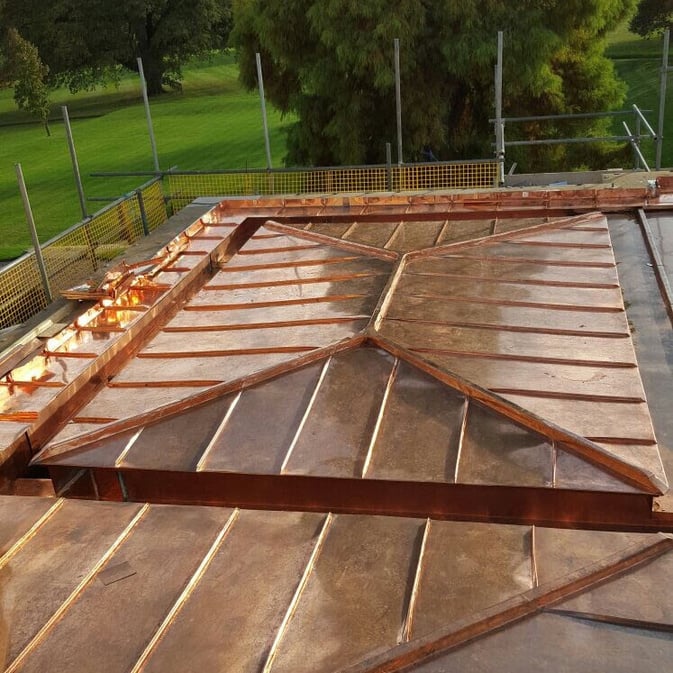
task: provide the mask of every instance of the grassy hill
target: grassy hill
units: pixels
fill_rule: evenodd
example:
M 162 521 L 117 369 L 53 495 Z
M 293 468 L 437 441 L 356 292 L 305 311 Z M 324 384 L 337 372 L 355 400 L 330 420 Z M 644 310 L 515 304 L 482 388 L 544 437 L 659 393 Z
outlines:
M 86 196 L 116 197 L 149 178 L 106 179 L 89 177 L 90 172 L 152 170 L 153 162 L 138 78 L 129 74 L 118 87 L 72 95 L 65 90 L 55 91 L 52 96 L 54 117 L 51 138 L 24 113 L 17 110 L 8 90 L 0 91 L 0 259 L 9 259 L 23 252 L 30 244 L 13 165 L 18 162 L 22 164 L 41 242 L 45 241 L 81 219 L 78 201 L 59 106 L 68 105 Z M 182 169 L 265 167 L 265 154 L 260 106 L 258 94 L 245 92 L 237 81 L 238 69 L 232 55 L 217 55 L 211 62 L 195 62 L 186 67 L 182 93 L 172 92 L 150 101 L 161 168 L 178 166 Z M 285 150 L 284 128 L 290 123 L 268 107 L 270 134 L 274 166 L 280 166 Z M 105 204 L 90 202 L 91 213 Z

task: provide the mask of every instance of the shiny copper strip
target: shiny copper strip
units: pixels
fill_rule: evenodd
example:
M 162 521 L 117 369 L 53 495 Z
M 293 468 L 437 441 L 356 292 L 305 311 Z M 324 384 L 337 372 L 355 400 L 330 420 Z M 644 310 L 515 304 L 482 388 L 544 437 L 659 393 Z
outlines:
M 633 397 L 573 393 L 565 392 L 558 392 L 546 390 L 532 389 L 500 388 L 489 387 L 492 392 L 503 395 L 515 395 L 556 399 L 565 399 L 594 402 L 604 402 L 622 404 L 641 404 L 646 402 L 642 397 Z
M 0 556 L 0 570 L 21 550 L 52 517 L 57 512 L 61 509 L 65 502 L 65 499 L 59 498 L 54 503 L 15 543 Z
M 186 351 L 164 352 L 145 352 L 139 353 L 136 357 L 139 359 L 170 359 L 220 357 L 225 357 L 243 355 L 252 355 L 282 353 L 300 353 L 315 350 L 318 346 L 278 346 L 276 347 L 240 349 L 215 350 L 209 351 Z
M 317 266 L 336 264 L 341 264 L 358 260 L 362 260 L 362 256 L 346 256 L 324 259 L 287 262 L 277 262 L 269 264 L 265 264 L 238 266 L 233 266 L 229 267 L 225 264 L 220 266 L 219 273 L 235 273 L 243 271 L 252 271 L 272 269 Z
M 5 673 L 15 673 L 21 666 L 26 658 L 39 644 L 70 607 L 79 597 L 82 592 L 99 571 L 113 555 L 130 534 L 149 509 L 149 504 L 144 504 L 115 541 L 98 561 L 82 579 L 74 590 L 42 627 L 7 668 Z
M 590 313 L 623 313 L 624 309 L 620 307 L 607 306 L 558 304 L 498 299 L 492 299 L 477 297 L 468 297 L 452 295 L 410 293 L 403 296 L 408 297 L 413 297 L 439 300 L 450 303 L 468 303 L 533 308 L 538 308 L 547 310 L 570 311 L 576 311 Z
M 4 412 L 0 413 L 0 422 L 22 422 L 29 423 L 35 421 L 38 416 L 38 412 L 34 411 L 17 411 L 13 412 Z
M 626 618 L 613 615 L 607 615 L 583 612 L 557 608 L 547 608 L 544 612 L 558 615 L 584 621 L 600 623 L 636 629 L 646 631 L 665 633 L 673 633 L 673 624 L 662 622 L 648 621 L 630 618 Z
M 126 456 L 138 439 L 143 432 L 144 428 L 142 428 L 135 432 L 129 440 L 118 456 L 115 461 L 115 467 L 121 466 Z M 93 482 L 96 483 L 94 478 Z
M 523 326 L 504 324 L 484 323 L 464 321 L 439 321 L 399 317 L 390 317 L 386 319 L 391 322 L 426 325 L 442 327 L 469 328 L 497 331 L 538 334 L 546 334 L 564 336 L 577 336 L 585 338 L 610 338 L 621 339 L 630 337 L 629 333 L 616 332 L 600 332 L 554 328 L 534 327 Z
M 389 396 L 397 376 L 400 360 L 396 358 L 390 373 L 381 402 L 374 429 L 371 436 L 366 456 L 362 467 L 361 478 L 365 478 L 369 466 L 372 458 L 374 449 L 380 430 L 386 409 Z
M 310 245 L 298 245 L 274 248 L 254 248 L 249 250 L 243 249 L 239 250 L 237 254 L 243 256 L 243 255 L 250 256 L 270 254 L 289 252 L 314 249 L 318 246 L 315 243 Z
M 228 423 L 237 406 L 242 394 L 242 390 L 236 396 L 230 405 L 224 417 L 213 434 L 204 450 L 203 451 L 196 465 L 196 471 L 203 471 L 205 462 L 207 460 L 215 445 Z
M 234 284 L 210 284 L 203 287 L 203 291 L 224 290 L 232 290 L 273 287 L 315 284 L 333 282 L 347 281 L 364 278 L 387 276 L 387 272 L 362 272 L 357 273 L 327 276 L 320 276 L 313 278 L 298 278 L 287 280 L 283 280 L 260 282 L 249 282 Z
M 438 248 L 429 250 L 434 256 L 455 259 L 463 259 L 473 261 L 488 262 L 495 261 L 499 263 L 510 263 L 560 267 L 577 268 L 614 268 L 614 263 L 610 262 L 593 262 L 571 261 L 562 261 L 522 258 L 492 255 L 480 255 L 453 254 L 448 251 L 441 256 Z M 409 253 L 410 255 L 415 253 Z
M 175 380 L 165 379 L 161 381 L 128 381 L 118 382 L 112 381 L 108 382 L 107 387 L 112 388 L 156 388 L 179 387 L 212 387 L 223 383 L 222 379 L 209 379 Z
M 139 673 L 144 667 L 156 647 L 187 601 L 207 570 L 210 564 L 231 530 L 239 515 L 239 510 L 235 509 L 232 513 L 222 529 L 218 534 L 196 570 L 171 608 L 163 621 L 132 668 L 130 673 Z
M 411 635 L 413 627 L 413 621 L 419 588 L 423 570 L 423 563 L 428 539 L 431 526 L 431 519 L 426 517 L 423 534 L 418 554 L 412 587 L 405 616 L 403 622 L 401 631 L 398 643 L 403 642 L 407 642 L 411 639 Z
M 367 297 L 367 295 L 361 294 L 348 294 L 344 295 L 330 295 L 319 297 L 309 297 L 305 298 L 273 301 L 269 301 L 250 303 L 210 304 L 187 305 L 181 310 L 204 312 L 264 308 L 283 306 L 349 301 L 353 299 L 362 299 Z
M 466 396 L 463 406 L 461 423 L 458 441 L 456 460 L 453 478 L 454 483 L 459 483 L 459 474 L 462 452 L 466 430 L 469 410 L 469 404 L 470 400 L 468 396 Z
M 565 287 L 583 289 L 617 289 L 620 287 L 618 283 L 589 283 L 569 281 L 561 281 L 530 279 L 516 279 L 499 277 L 479 276 L 480 275 L 444 273 L 440 272 L 415 271 L 413 266 L 408 269 L 407 274 L 411 276 L 423 277 L 427 276 L 444 278 L 452 280 L 472 280 L 480 282 L 499 284 L 510 284 L 530 286 L 538 286 Z
M 517 240 L 510 240 L 503 243 L 519 246 L 544 247 L 550 248 L 573 249 L 593 249 L 612 250 L 612 246 L 604 244 L 580 243 L 565 243 L 561 242 L 539 241 Z
M 357 253 L 361 255 L 381 259 L 392 261 L 396 260 L 400 257 L 397 252 L 386 250 L 380 248 L 346 240 L 343 237 L 339 239 L 311 231 L 299 230 L 287 225 L 274 221 L 268 221 L 265 225 L 268 229 L 280 232 L 292 237 L 305 239 L 331 247 Z M 350 232 L 350 228 L 344 233 L 344 237 Z M 358 223 L 354 221 L 353 226 Z
M 329 533 L 334 518 L 332 514 L 328 512 L 313 550 L 297 587 L 272 644 L 262 669 L 262 673 L 270 673 L 282 639 L 293 616 L 296 610 L 304 590 Z
M 531 572 L 532 584 L 534 589 L 539 586 L 539 580 L 537 559 L 536 548 L 536 526 L 532 525 L 530 533 L 531 564 Z
M 315 387 L 310 398 L 298 427 L 288 449 L 281 466 L 280 473 L 284 473 L 293 452 L 314 405 L 318 394 L 324 380 L 332 359 L 330 356 L 326 359 Z
M 389 249 L 389 245 L 390 245 L 400 229 L 403 226 L 404 222 L 402 219 L 393 230 L 383 246 L 384 249 Z
M 280 321 L 264 323 L 245 323 L 210 325 L 182 326 L 173 326 L 165 327 L 161 332 L 172 333 L 211 332 L 248 330 L 263 329 L 274 329 L 279 328 L 321 325 L 342 324 L 350 323 L 369 318 L 370 316 L 366 314 L 329 318 L 322 318 L 299 320 Z
M 410 352 L 417 353 L 426 353 L 475 358 L 493 359 L 511 361 L 531 362 L 547 364 L 555 364 L 613 368 L 637 368 L 636 364 L 632 362 L 622 362 L 572 359 L 562 358 L 530 356 L 501 353 L 493 353 L 451 350 L 447 349 L 417 348 L 412 348 Z

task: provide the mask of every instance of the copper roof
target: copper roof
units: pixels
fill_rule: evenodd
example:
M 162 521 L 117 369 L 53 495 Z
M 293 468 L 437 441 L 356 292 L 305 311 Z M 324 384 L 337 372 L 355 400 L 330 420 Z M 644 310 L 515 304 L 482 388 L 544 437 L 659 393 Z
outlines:
M 383 196 L 222 202 L 149 261 L 112 272 L 95 293 L 100 302 L 1 380 L 5 396 L 0 419 L 4 476 L 10 484 L 32 457 L 32 467 L 48 470 L 60 499 L 0 498 L 0 567 L 7 670 L 94 670 L 369 671 L 529 670 L 532 654 L 590 636 L 596 647 L 550 658 L 550 670 L 577 670 L 579 663 L 602 657 L 617 671 L 636 659 L 646 637 L 658 638 L 647 671 L 669 653 L 667 572 L 672 543 L 667 536 L 626 532 L 671 529 L 668 516 L 653 509 L 653 497 L 668 489 L 631 338 L 605 211 L 656 204 L 663 197 L 647 189 L 508 192 L 455 195 Z M 616 633 L 629 654 L 620 660 L 613 643 Z M 103 658 L 92 652 L 97 639 L 105 642 Z M 583 526 L 623 532 L 567 530 Z

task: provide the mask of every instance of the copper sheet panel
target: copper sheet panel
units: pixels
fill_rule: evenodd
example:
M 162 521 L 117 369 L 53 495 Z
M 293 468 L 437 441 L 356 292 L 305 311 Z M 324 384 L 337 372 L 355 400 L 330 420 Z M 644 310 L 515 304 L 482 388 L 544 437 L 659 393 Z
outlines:
M 352 222 L 336 222 L 332 223 L 326 222 L 310 222 L 310 226 L 306 227 L 309 231 L 340 239 L 348 230 L 352 226 Z
M 182 672 L 190 670 L 206 672 L 235 671 L 239 673 L 257 673 L 262 670 L 275 637 L 290 606 L 324 523 L 325 515 L 242 511 L 184 607 L 150 658 L 144 671 L 162 673 Z
M 18 542 L 23 535 L 55 506 L 60 507 L 56 500 L 27 497 L 15 496 L 11 498 L 5 497 L 0 497 L 0 564 L 2 561 L 2 557 L 14 544 Z M 3 571 L 0 567 L 0 578 L 3 578 Z
M 264 253 L 251 251 L 251 254 L 238 254 L 227 261 L 222 270 L 223 274 L 229 269 L 236 269 L 240 267 L 261 267 L 273 265 L 279 263 L 283 264 L 325 260 L 352 257 L 353 253 L 345 250 L 323 246 L 311 246 L 310 248 L 297 250 Z
M 453 352 L 478 353 L 512 356 L 522 356 L 534 359 L 580 360 L 595 363 L 634 363 L 633 346 L 628 339 L 618 339 L 557 334 L 516 333 L 505 331 L 498 332 L 477 327 L 458 327 L 438 325 L 424 325 L 422 331 L 414 324 L 387 320 L 382 329 L 382 334 L 387 338 L 402 344 L 412 349 L 448 350 Z
M 455 468 L 459 447 L 466 398 L 433 378 L 416 370 L 405 363 L 400 362 L 390 393 L 383 408 L 378 434 L 372 450 L 371 461 L 366 472 L 367 478 L 402 480 L 453 482 L 455 478 Z
M 510 421 L 498 416 L 475 403 L 471 403 L 468 408 L 466 428 L 457 470 L 457 482 L 471 483 L 530 486 L 551 486 L 552 482 L 553 449 L 551 444 L 542 436 L 515 425 Z
M 67 452 L 61 455 L 58 450 L 48 453 L 47 462 L 50 458 L 60 465 L 70 465 L 78 467 L 114 467 L 118 459 L 137 439 L 137 430 L 120 433 L 110 438 L 86 445 L 81 451 Z M 88 430 L 96 430 L 104 424 L 98 424 Z M 62 434 L 56 437 L 61 441 L 67 437 Z M 162 448 L 158 445 L 157 449 Z
M 651 475 L 659 482 L 660 487 L 665 490 L 666 482 L 666 475 L 662 464 L 660 452 L 656 443 L 639 444 L 635 442 L 628 442 L 624 443 L 618 442 L 614 443 L 604 442 L 598 439 L 595 443 L 609 453 L 629 464 L 633 465 Z
M 576 245 L 599 246 L 610 245 L 609 230 L 605 227 L 598 227 L 587 230 L 569 227 L 561 229 L 535 233 L 533 237 L 529 237 L 524 234 L 517 239 L 521 241 L 528 241 L 532 240 L 541 243 L 558 243 L 564 245 Z
M 450 296 L 453 300 L 457 297 L 476 300 L 483 299 L 493 302 L 523 302 L 566 307 L 589 307 L 595 312 L 608 308 L 619 310 L 623 309 L 622 297 L 619 288 L 607 289 L 549 286 L 494 282 L 476 283 L 473 279 L 463 280 L 456 278 L 447 279 L 440 276 L 416 275 L 408 274 L 402 278 L 398 286 L 398 292 L 405 295 L 425 297 L 437 297 Z
M 531 282 L 554 282 L 595 285 L 606 284 L 613 286 L 619 285 L 615 266 L 583 267 L 564 265 L 550 265 L 543 261 L 515 260 L 488 257 L 487 252 L 490 248 L 482 247 L 463 248 L 450 255 L 415 259 L 409 262 L 406 272 L 417 274 L 448 274 L 461 277 L 488 278 L 498 280 L 526 281 Z M 476 253 L 483 252 L 484 257 L 475 258 Z
M 627 620 L 635 620 L 673 627 L 673 603 L 660 595 L 664 587 L 670 586 L 673 569 L 673 554 L 668 553 L 639 568 L 632 569 L 627 573 L 602 586 L 598 586 L 558 605 L 557 609 Z
M 608 474 L 598 467 L 570 453 L 559 448 L 556 453 L 554 467 L 554 487 L 562 489 L 573 489 L 593 491 L 636 493 L 636 489 Z
M 441 220 L 437 221 L 402 221 L 386 245 L 386 248 L 404 253 L 416 250 L 433 247 L 437 241 L 439 236 L 445 225 L 444 221 Z
M 437 240 L 436 245 L 446 245 L 458 242 L 467 241 L 475 238 L 479 238 L 493 234 L 494 219 L 484 218 L 485 219 L 465 220 L 449 220 L 446 225 L 442 230 Z
M 196 295 L 189 304 L 187 310 L 209 306 L 239 308 L 239 304 L 254 304 L 270 302 L 282 302 L 304 300 L 308 301 L 318 298 L 326 298 L 331 296 L 342 297 L 349 295 L 356 296 L 361 296 L 380 293 L 385 284 L 386 278 L 381 276 L 373 276 L 350 280 L 326 281 L 303 284 L 234 289 L 222 289 L 203 291 Z
M 204 358 L 196 354 L 192 357 L 136 359 L 129 364 L 118 376 L 113 379 L 113 383 L 162 383 L 168 381 L 185 382 L 216 381 L 221 382 L 235 380 L 291 360 L 303 353 L 282 353 L 235 355 Z
M 633 370 L 626 368 L 608 368 L 599 366 L 563 365 L 533 362 L 517 362 L 515 367 L 509 362 L 485 358 L 444 355 L 440 353 L 424 353 L 423 357 L 441 368 L 469 379 L 470 375 L 483 386 L 492 389 L 523 389 L 545 391 L 551 394 L 613 396 L 617 394 L 633 398 L 644 398 L 644 391 L 639 377 L 633 375 Z
M 575 400 L 551 399 L 514 394 L 504 394 L 503 397 L 562 427 L 571 429 L 578 434 L 588 437 L 633 438 L 654 442 L 654 435 L 646 403 L 617 403 Z
M 431 521 L 424 551 L 418 594 L 412 622 L 411 639 L 427 636 L 436 631 L 447 630 L 453 622 L 471 617 L 485 609 L 534 588 L 531 528 L 523 526 L 490 525 L 464 522 L 445 522 Z
M 81 501 L 66 501 L 1 569 L 0 615 L 8 628 L 7 663 L 13 661 L 76 588 L 84 577 L 117 539 L 141 507 L 135 504 L 123 505 Z
M 361 331 L 368 323 L 367 318 L 324 325 L 287 326 L 247 329 L 196 332 L 187 334 L 180 332 L 163 333 L 157 336 L 147 348 L 140 354 L 141 358 L 149 354 L 153 356 L 169 353 L 188 354 L 192 352 L 206 353 L 233 350 L 264 348 L 269 349 L 295 347 L 317 348 L 327 346 L 354 335 Z
M 384 247 L 399 225 L 399 222 L 361 222 L 355 221 L 351 227 L 343 234 L 343 239 L 363 244 L 382 248 Z
M 29 655 L 20 670 L 64 672 L 94 670 L 104 673 L 130 670 L 198 567 L 217 535 L 231 515 L 231 511 L 221 508 L 155 506 L 151 507 L 101 571 L 124 560 L 137 572 L 121 581 L 106 585 L 100 582 L 90 582 L 62 618 Z M 104 656 L 97 657 L 93 664 L 90 625 L 94 625 L 99 634 L 105 634 Z
M 576 673 L 580 671 L 609 671 L 613 673 L 631 673 L 638 671 L 653 673 L 667 669 L 673 656 L 673 634 L 628 628 L 579 620 L 552 614 L 540 614 L 533 618 L 487 636 L 425 664 L 413 667 L 414 673 L 462 673 L 466 671 L 478 671 L 482 673 L 500 673 L 504 670 L 513 673 L 526 673 L 543 665 L 546 670 L 556 673 Z
M 424 526 L 422 521 L 413 519 L 354 516 L 335 516 L 321 552 L 309 577 L 297 609 L 279 645 L 272 673 L 312 673 L 317 670 L 336 670 L 356 662 L 372 651 L 394 646 L 398 641 L 410 598 Z
M 606 265 L 615 264 L 611 248 L 571 248 L 558 245 L 531 245 L 512 239 L 511 241 L 490 244 L 486 246 L 476 246 L 469 250 L 462 251 L 461 255 L 470 258 L 499 258 L 564 263 L 592 265 Z
M 253 272 L 247 271 L 235 271 L 229 270 L 225 273 L 218 273 L 209 282 L 204 285 L 205 290 L 211 286 L 230 285 L 242 285 L 251 283 L 270 284 L 278 282 L 309 280 L 318 280 L 322 278 L 347 277 L 363 274 L 378 274 L 387 276 L 392 268 L 391 262 L 375 258 L 357 257 L 354 260 L 352 256 L 336 263 L 324 265 L 320 264 L 309 266 L 293 266 L 262 269 L 258 269 Z
M 393 357 L 382 351 L 363 348 L 337 355 L 330 359 L 316 393 L 307 418 L 300 430 L 284 467 L 284 472 L 290 474 L 308 474 L 326 476 L 360 476 L 376 424 L 386 387 L 393 365 Z
M 368 297 L 325 302 L 255 307 L 228 310 L 224 311 L 183 311 L 170 323 L 170 327 L 195 327 L 215 325 L 222 325 L 271 324 L 280 322 L 295 321 L 307 321 L 347 317 L 370 317 L 378 301 L 377 295 Z
M 623 313 L 613 312 L 591 312 L 579 310 L 549 310 L 546 305 L 534 306 L 509 306 L 505 304 L 475 303 L 468 301 L 452 301 L 450 297 L 440 298 L 399 296 L 388 311 L 388 317 L 392 319 L 458 327 L 473 327 L 488 326 L 512 332 L 549 333 L 567 334 L 571 336 L 595 335 L 607 338 L 623 338 L 628 335 Z M 424 329 L 422 324 L 419 329 Z
M 121 388 L 107 387 L 101 390 L 95 398 L 78 413 L 81 418 L 91 417 L 95 418 L 112 416 L 119 419 L 131 417 L 145 411 L 178 401 L 206 389 L 202 386 L 178 387 L 163 386 L 158 388 L 139 387 L 135 388 Z M 69 434 L 67 426 L 63 432 L 63 438 Z M 58 440 L 62 437 L 58 434 L 54 440 Z
M 604 559 L 618 556 L 639 543 L 647 543 L 656 541 L 656 536 L 645 534 L 578 530 L 535 527 L 534 532 L 535 564 L 539 584 L 543 585 L 560 580 Z
M 551 218 L 539 217 L 524 218 L 508 217 L 499 214 L 498 219 L 497 217 L 494 233 L 501 233 L 515 231 L 542 224 Z
M 221 398 L 213 402 L 195 408 L 181 415 L 172 417 L 160 423 L 144 427 L 137 438 L 126 451 L 119 464 L 124 467 L 146 468 L 150 469 L 159 465 L 164 469 L 171 470 L 194 471 L 201 457 L 224 418 L 232 402 L 231 398 Z
M 235 403 L 233 412 L 219 434 L 213 438 L 213 443 L 199 468 L 206 471 L 230 471 L 260 474 L 279 474 L 284 460 L 306 411 L 325 363 L 319 362 L 242 391 Z

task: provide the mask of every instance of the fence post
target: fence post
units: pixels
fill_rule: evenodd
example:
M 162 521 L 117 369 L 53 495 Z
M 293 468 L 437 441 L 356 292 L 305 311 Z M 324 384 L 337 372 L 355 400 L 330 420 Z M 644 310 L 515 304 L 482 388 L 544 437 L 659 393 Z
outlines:
M 25 213 L 32 241 L 39 270 L 42 280 L 44 292 L 47 299 L 47 303 L 51 303 L 53 299 L 49 280 L 37 233 L 34 219 L 26 187 L 21 164 L 17 163 L 15 166 L 16 173 Z
M 402 130 L 401 95 L 400 61 L 400 43 L 399 38 L 394 38 L 394 55 L 395 77 L 396 103 L 397 138 L 397 144 L 398 164 L 402 165 L 403 161 Z
M 662 61 L 660 80 L 659 108 L 658 129 L 657 133 L 656 156 L 655 166 L 656 170 L 660 170 L 661 166 L 663 146 L 666 99 L 668 75 L 670 71 L 669 64 L 669 53 L 670 29 L 666 29 L 664 35 Z
M 495 113 L 496 157 L 499 163 L 499 174 L 498 178 L 500 186 L 504 184 L 505 145 L 504 136 L 504 123 L 502 117 L 503 83 L 503 31 L 498 31 L 497 50 L 497 58 L 495 74 Z
M 154 165 L 154 170 L 158 173 L 160 172 L 160 168 L 155 139 L 147 89 L 142 60 L 139 56 L 137 59 L 138 68 L 141 84 L 142 93 L 146 115 Z
M 71 126 L 67 106 L 61 106 L 66 134 L 76 186 L 80 203 L 80 208 L 84 219 L 88 218 L 85 195 L 82 183 L 78 160 L 75 147 Z
M 150 234 L 147 215 L 144 201 L 144 197 L 141 189 L 137 189 L 135 193 L 138 200 L 139 209 L 143 230 L 144 235 L 147 236 Z
M 387 190 L 393 192 L 392 166 L 392 156 L 391 143 L 386 142 L 386 166 L 387 186 Z
M 259 52 L 256 52 L 256 61 L 258 81 L 264 131 L 266 157 L 267 161 L 267 167 L 270 171 L 272 168 L 272 163 L 270 145 L 265 98 L 261 60 L 261 56 Z

